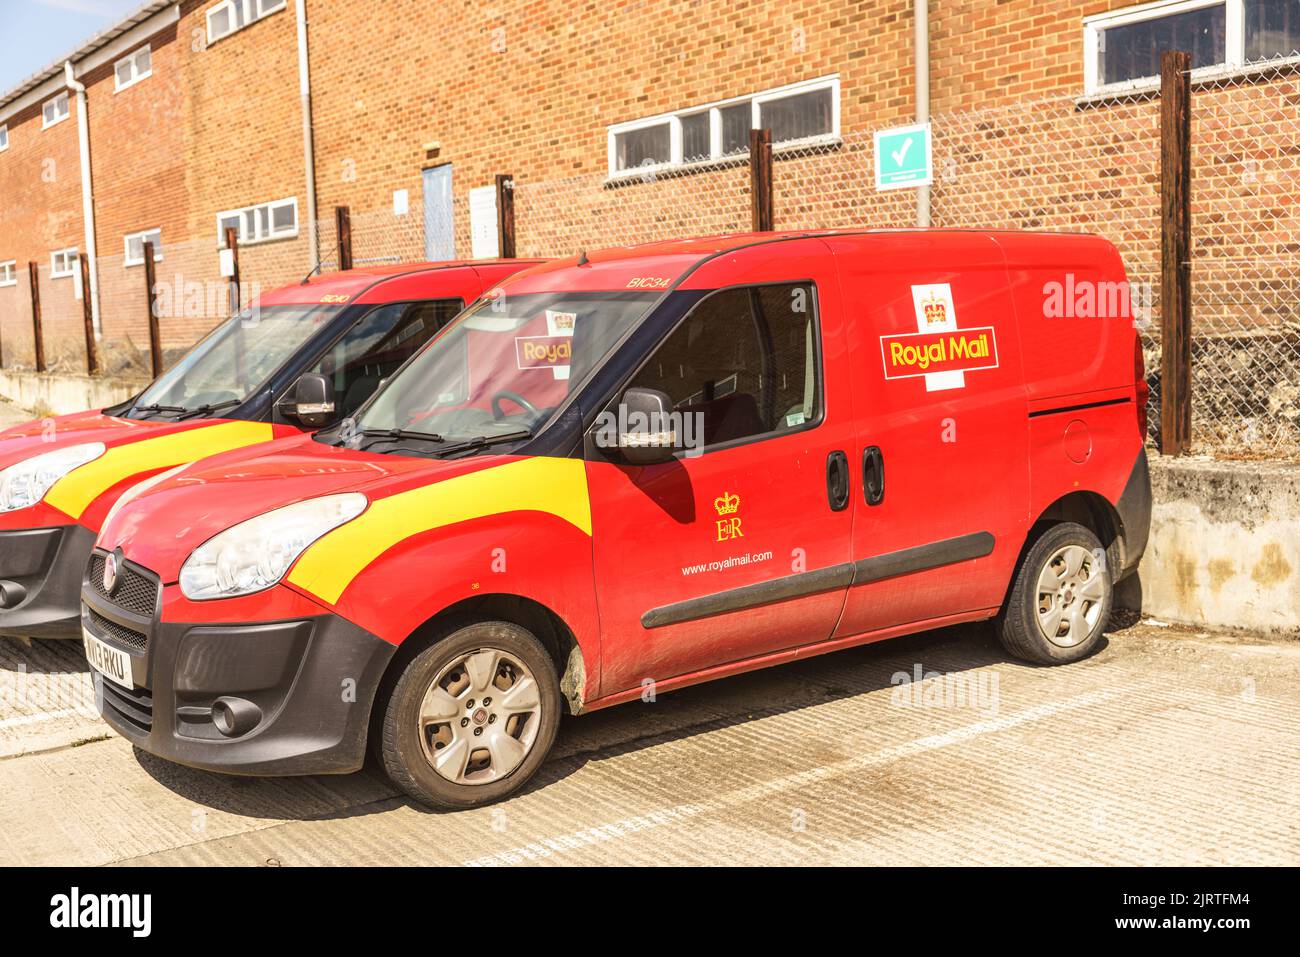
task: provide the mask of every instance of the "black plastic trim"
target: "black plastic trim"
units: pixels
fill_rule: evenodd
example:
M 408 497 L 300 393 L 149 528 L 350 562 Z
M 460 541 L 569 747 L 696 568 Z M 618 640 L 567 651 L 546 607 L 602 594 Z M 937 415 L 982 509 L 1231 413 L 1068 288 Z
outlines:
M 992 552 L 996 539 L 990 532 L 983 531 L 816 570 L 783 577 L 647 610 L 641 617 L 642 628 L 652 629 L 749 609 L 818 593 L 837 588 L 847 588 L 905 574 L 909 574 L 986 556 Z
M 1129 397 L 1105 400 L 1029 412 L 1029 417 L 1031 418 L 1110 406 L 1126 404 L 1132 401 Z
M 1148 461 L 1145 446 L 1139 452 L 1125 487 L 1116 505 L 1122 527 L 1123 557 L 1122 566 L 1116 581 L 1125 577 L 1135 570 L 1145 551 L 1149 537 L 1153 503 Z

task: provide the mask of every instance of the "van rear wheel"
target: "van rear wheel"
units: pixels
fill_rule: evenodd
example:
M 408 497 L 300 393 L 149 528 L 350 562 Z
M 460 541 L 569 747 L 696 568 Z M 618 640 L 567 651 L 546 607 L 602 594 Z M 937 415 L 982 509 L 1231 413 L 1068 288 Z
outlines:
M 1066 522 L 1049 527 L 1030 548 L 1018 569 L 1011 593 L 999 620 L 999 636 L 1005 649 L 1014 656 L 1038 664 L 1061 664 L 1080 660 L 1094 651 L 1104 631 L 1113 603 L 1113 586 L 1102 545 L 1094 533 L 1082 525 Z
M 382 724 L 380 760 L 393 783 L 416 800 L 435 807 L 468 808 L 496 801 L 519 790 L 543 763 L 555 739 L 561 710 L 558 678 L 549 654 L 532 633 L 517 625 L 500 621 L 477 623 L 460 629 L 413 657 L 399 678 L 388 701 Z

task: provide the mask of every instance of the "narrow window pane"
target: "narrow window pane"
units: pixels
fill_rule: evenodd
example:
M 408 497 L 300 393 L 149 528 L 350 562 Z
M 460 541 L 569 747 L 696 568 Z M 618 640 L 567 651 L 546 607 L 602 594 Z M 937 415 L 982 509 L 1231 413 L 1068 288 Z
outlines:
M 710 156 L 710 117 L 708 112 L 704 112 L 681 118 L 682 140 L 682 157 L 685 162 L 707 160 Z
M 1247 0 L 1245 8 L 1245 56 L 1249 63 L 1281 57 L 1300 55 L 1300 0 Z
M 142 238 L 138 237 L 133 237 L 128 240 L 128 258 L 132 261 L 141 261 L 143 258 L 143 247 Z
M 668 123 L 618 134 L 616 138 L 616 170 L 632 169 L 641 166 L 670 162 L 670 131 Z
M 773 144 L 831 134 L 833 130 L 833 104 L 832 89 L 826 88 L 760 103 L 760 125 L 771 130 Z
M 290 231 L 296 226 L 295 218 L 295 210 L 293 204 L 284 204 L 274 208 L 272 212 L 272 224 L 275 232 Z
M 724 156 L 747 152 L 749 148 L 749 135 L 752 124 L 751 103 L 745 102 L 725 107 L 720 110 L 722 126 L 722 138 L 721 151 Z
M 223 7 L 211 12 L 209 16 L 209 29 L 211 37 L 215 39 L 225 36 L 231 30 L 230 11 L 229 7 Z
M 150 48 L 144 48 L 139 51 L 135 57 L 136 72 L 137 76 L 142 75 L 151 71 L 151 52 Z
M 117 85 L 120 87 L 130 82 L 132 78 L 132 61 L 127 60 L 118 64 L 115 69 Z
M 1166 50 L 1190 50 L 1193 69 L 1223 64 L 1226 58 L 1226 10 L 1223 4 L 1171 15 L 1107 28 L 1102 33 L 1101 68 L 1103 83 L 1110 84 L 1160 75 L 1160 54 Z

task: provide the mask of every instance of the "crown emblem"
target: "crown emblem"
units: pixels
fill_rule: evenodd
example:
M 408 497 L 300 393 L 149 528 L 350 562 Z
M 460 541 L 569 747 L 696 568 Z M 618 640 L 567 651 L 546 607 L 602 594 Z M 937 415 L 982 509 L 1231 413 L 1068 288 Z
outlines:
M 934 296 L 923 302 L 923 309 L 925 320 L 928 325 L 944 324 L 947 320 L 946 305 L 938 296 Z
M 738 495 L 731 493 L 725 493 L 714 500 L 714 506 L 718 515 L 729 515 L 737 512 L 740 505 L 740 499 Z

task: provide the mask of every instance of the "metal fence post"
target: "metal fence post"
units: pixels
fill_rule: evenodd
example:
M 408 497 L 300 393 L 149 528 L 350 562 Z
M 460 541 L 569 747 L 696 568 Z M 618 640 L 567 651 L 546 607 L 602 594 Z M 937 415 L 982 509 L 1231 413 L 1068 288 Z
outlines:
M 1184 51 L 1165 51 L 1161 58 L 1161 306 L 1162 340 L 1160 395 L 1161 453 L 1179 456 L 1187 451 L 1191 440 L 1191 188 L 1191 129 L 1190 54 Z
M 87 363 L 87 373 L 92 376 L 98 374 L 99 370 L 96 341 L 94 327 L 92 298 L 90 292 L 90 265 L 88 256 L 79 256 L 82 293 L 82 305 Z
M 352 236 L 350 222 L 350 212 L 348 206 L 335 206 L 336 231 L 338 262 L 338 270 L 343 271 L 353 269 Z
M 156 379 L 163 371 L 163 360 L 161 346 L 160 322 L 157 311 L 154 253 L 152 241 L 143 241 L 144 270 L 147 296 L 148 321 L 152 374 Z
M 774 230 L 773 182 L 771 129 L 751 129 L 749 159 L 752 217 L 752 229 L 756 232 Z
M 34 262 L 29 262 L 29 274 L 34 340 L 34 349 L 35 365 L 37 373 L 46 371 L 39 289 L 38 265 Z
M 499 174 L 495 175 L 496 202 L 498 217 L 498 227 L 499 255 L 503 258 L 516 258 L 516 250 L 515 213 L 513 199 L 513 177 L 509 174 Z

